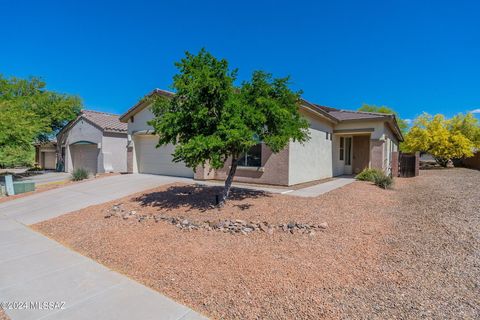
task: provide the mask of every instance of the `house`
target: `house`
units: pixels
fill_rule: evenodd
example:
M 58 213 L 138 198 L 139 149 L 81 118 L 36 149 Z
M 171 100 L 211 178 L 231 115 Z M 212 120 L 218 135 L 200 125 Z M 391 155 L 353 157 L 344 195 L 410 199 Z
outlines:
M 109 172 L 127 172 L 127 166 L 126 152 L 127 142 L 127 124 L 123 123 L 119 121 L 118 115 L 88 110 L 83 110 L 76 119 L 67 124 L 57 135 L 57 159 L 60 171 L 71 172 L 78 168 L 84 168 L 93 174 Z
M 257 145 L 243 155 L 236 173 L 235 180 L 241 182 L 289 186 L 336 176 L 358 173 L 365 168 L 378 168 L 387 172 L 391 171 L 392 152 L 398 151 L 398 145 L 403 138 L 394 115 L 343 110 L 317 105 L 302 99 L 299 112 L 309 121 L 311 139 L 304 144 L 292 142 L 281 152 L 274 154 L 263 144 Z M 224 180 L 228 174 L 229 160 L 223 168 L 216 171 L 209 168 L 198 168 L 194 171 L 181 162 L 173 163 L 171 155 L 174 149 L 173 144 L 155 148 L 159 138 L 153 134 L 153 128 L 146 123 L 154 117 L 147 99 L 143 99 L 121 116 L 120 120 L 128 125 L 127 167 L 129 172 L 158 174 L 187 177 L 203 180 L 213 179 Z M 170 97 L 174 94 L 164 90 L 156 89 L 147 96 L 158 95 Z
M 57 156 L 56 151 L 57 147 L 56 138 L 55 140 L 44 142 L 39 142 L 35 144 L 35 163 L 41 168 L 45 170 L 55 170 L 57 162 Z

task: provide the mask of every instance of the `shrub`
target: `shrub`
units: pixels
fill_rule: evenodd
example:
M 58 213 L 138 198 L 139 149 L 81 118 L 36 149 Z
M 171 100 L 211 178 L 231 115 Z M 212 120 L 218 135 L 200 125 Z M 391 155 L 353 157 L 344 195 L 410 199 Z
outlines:
M 374 180 L 375 185 L 376 185 L 384 189 L 386 189 L 390 188 L 393 183 L 393 178 L 381 172 L 381 174 L 377 175 Z
M 74 170 L 71 176 L 71 180 L 76 181 L 80 181 L 88 178 L 89 176 L 89 174 L 87 170 L 83 168 L 79 168 Z
M 376 177 L 384 174 L 383 172 L 377 169 L 371 169 L 367 168 L 365 169 L 355 177 L 357 180 L 366 181 L 375 182 Z

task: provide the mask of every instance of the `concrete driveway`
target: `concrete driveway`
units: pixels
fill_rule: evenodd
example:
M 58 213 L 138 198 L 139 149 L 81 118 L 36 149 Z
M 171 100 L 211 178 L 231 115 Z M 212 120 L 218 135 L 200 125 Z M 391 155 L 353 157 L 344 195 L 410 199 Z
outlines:
M 201 315 L 182 305 L 136 282 L 93 261 L 30 229 L 26 225 L 49 219 L 74 210 L 112 200 L 137 192 L 173 182 L 192 182 L 188 179 L 149 175 L 125 175 L 103 178 L 36 194 L 0 204 L 0 305 L 12 320 L 25 319 L 101 319 L 105 320 L 138 319 L 160 319 L 183 320 L 206 319 Z
M 75 211 L 85 207 L 106 202 L 126 196 L 130 194 L 156 187 L 165 184 L 177 182 L 182 182 L 191 183 L 193 180 L 185 178 L 140 174 L 133 174 L 129 175 L 121 175 L 102 178 L 31 195 L 29 196 L 0 204 L 0 213 L 19 222 L 27 225 L 50 219 L 68 212 Z

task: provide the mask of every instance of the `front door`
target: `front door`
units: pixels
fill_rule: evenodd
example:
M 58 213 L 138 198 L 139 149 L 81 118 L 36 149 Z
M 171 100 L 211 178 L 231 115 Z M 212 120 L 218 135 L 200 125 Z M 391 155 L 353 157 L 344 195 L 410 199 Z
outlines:
M 352 152 L 353 146 L 352 142 L 352 138 L 351 136 L 349 137 L 345 137 L 344 140 L 344 173 L 347 174 L 352 174 Z

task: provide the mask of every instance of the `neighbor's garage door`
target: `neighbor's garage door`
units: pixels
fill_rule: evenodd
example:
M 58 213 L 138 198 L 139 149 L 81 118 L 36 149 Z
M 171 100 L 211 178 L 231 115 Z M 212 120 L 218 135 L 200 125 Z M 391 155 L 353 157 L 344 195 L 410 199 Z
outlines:
M 46 169 L 55 169 L 56 167 L 56 153 L 54 152 L 42 152 L 43 158 L 43 168 Z
M 70 148 L 73 165 L 73 169 L 83 168 L 95 175 L 97 172 L 98 154 L 99 152 L 96 144 L 82 144 L 80 145 L 71 145 Z
M 164 175 L 186 177 L 193 177 L 193 169 L 187 168 L 183 162 L 179 162 L 177 163 L 172 161 L 173 157 L 171 155 L 174 150 L 174 146 L 169 144 L 156 149 L 156 145 L 158 142 L 158 137 L 151 135 L 140 135 L 135 137 L 135 141 L 136 155 L 139 173 L 159 174 Z

